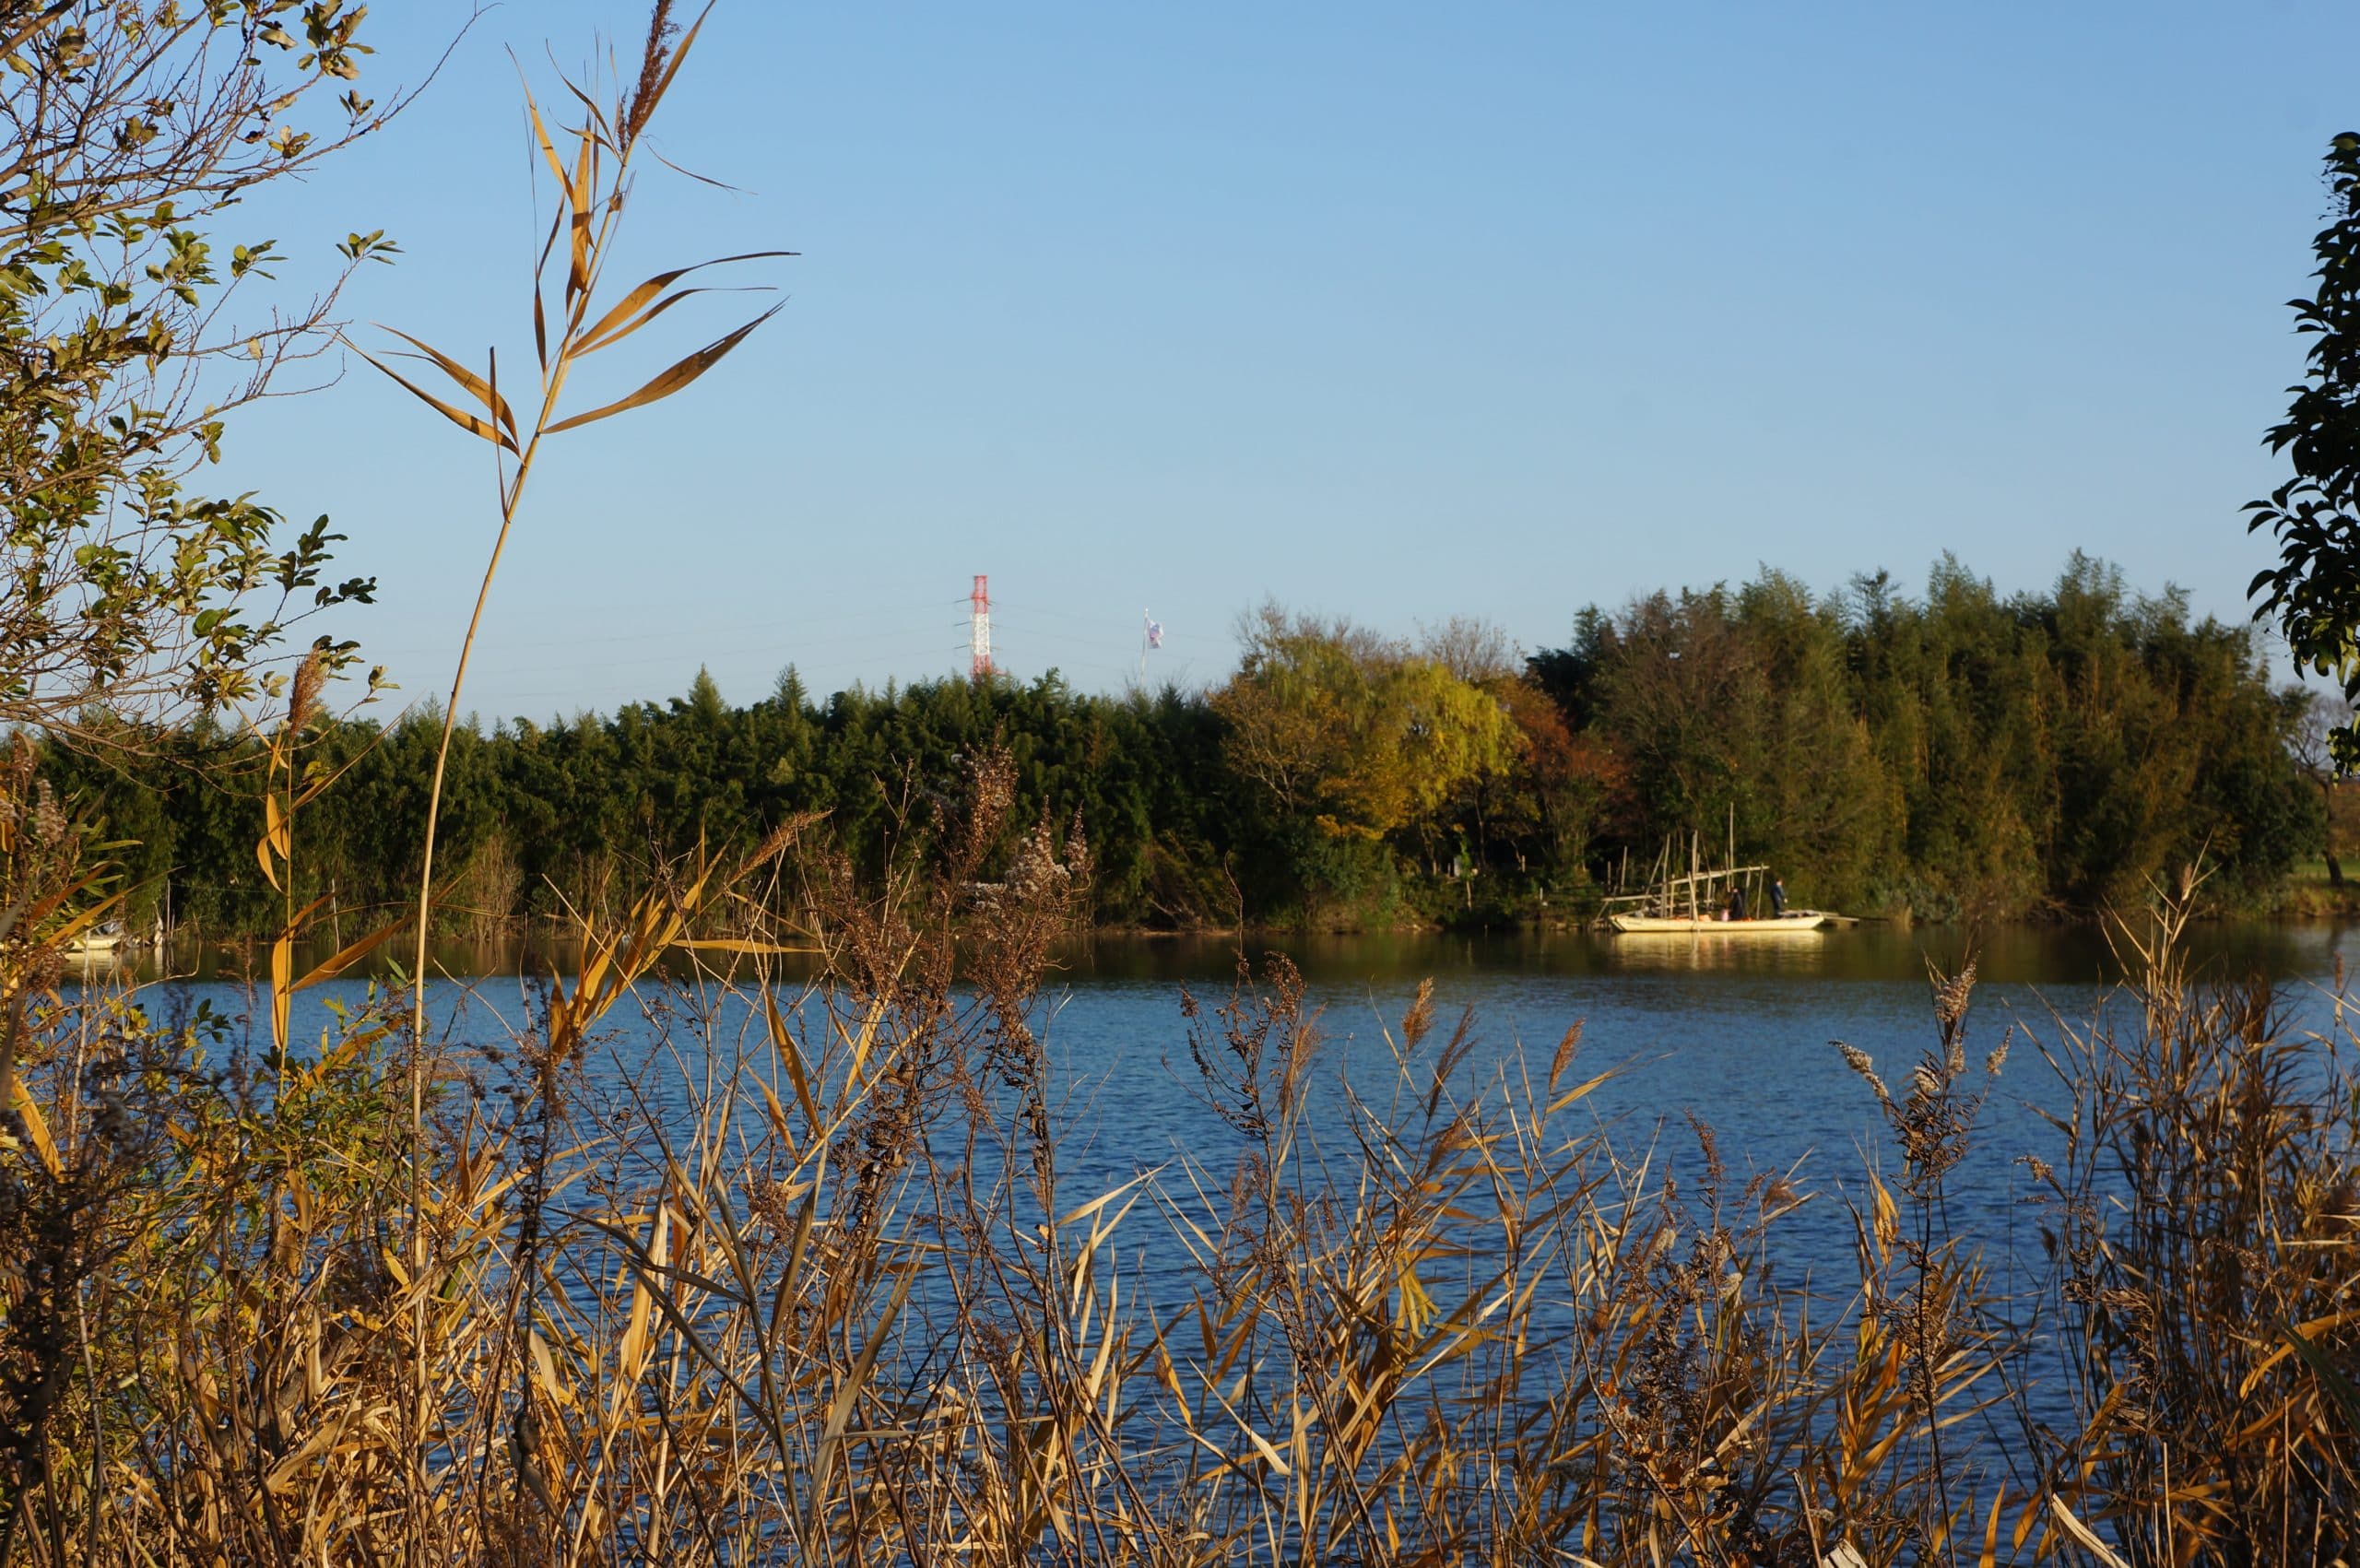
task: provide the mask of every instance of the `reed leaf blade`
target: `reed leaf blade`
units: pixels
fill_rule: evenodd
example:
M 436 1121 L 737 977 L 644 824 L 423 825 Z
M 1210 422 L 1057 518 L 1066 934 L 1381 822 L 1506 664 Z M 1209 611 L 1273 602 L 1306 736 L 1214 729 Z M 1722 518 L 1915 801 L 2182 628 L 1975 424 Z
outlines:
M 549 426 L 547 433 L 555 434 L 655 403 L 683 389 L 710 370 L 748 336 L 784 308 L 784 301 L 680 360 L 624 398 Z

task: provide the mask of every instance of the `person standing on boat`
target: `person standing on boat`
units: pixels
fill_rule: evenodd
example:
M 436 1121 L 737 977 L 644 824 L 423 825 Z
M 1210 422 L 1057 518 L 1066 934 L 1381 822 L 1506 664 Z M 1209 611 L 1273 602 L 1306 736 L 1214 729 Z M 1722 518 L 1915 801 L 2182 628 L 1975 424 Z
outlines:
M 1782 878 L 1774 878 L 1769 892 L 1773 918 L 1784 917 L 1787 902 Z
M 1741 921 L 1747 919 L 1747 908 L 1742 888 L 1732 884 L 1724 918 L 1729 921 Z

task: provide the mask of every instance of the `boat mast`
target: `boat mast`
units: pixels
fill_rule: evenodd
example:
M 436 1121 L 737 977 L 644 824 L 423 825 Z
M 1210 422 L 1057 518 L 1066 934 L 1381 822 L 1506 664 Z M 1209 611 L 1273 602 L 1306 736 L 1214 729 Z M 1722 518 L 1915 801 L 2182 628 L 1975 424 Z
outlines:
M 1691 872 L 1689 881 L 1689 916 L 1692 921 L 1699 918 L 1697 889 L 1697 878 L 1700 868 L 1700 853 L 1697 834 L 1692 829 L 1691 861 Z

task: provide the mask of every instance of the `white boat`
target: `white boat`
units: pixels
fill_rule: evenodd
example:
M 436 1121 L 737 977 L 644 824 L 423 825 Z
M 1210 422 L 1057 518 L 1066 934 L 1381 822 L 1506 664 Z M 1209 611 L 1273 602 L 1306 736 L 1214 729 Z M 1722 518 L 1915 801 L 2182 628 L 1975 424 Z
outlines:
M 1611 914 L 1606 917 L 1612 929 L 1622 935 L 1672 935 L 1711 937 L 1745 937 L 1817 934 L 1832 921 L 1828 914 L 1813 910 L 1795 910 L 1773 916 L 1730 920 L 1712 916 L 1653 915 L 1639 914 Z
M 1768 867 L 1761 865 L 1705 868 L 1693 838 L 1687 857 L 1690 868 L 1686 875 L 1670 875 L 1672 849 L 1668 843 L 1654 877 L 1642 892 L 1619 894 L 1604 901 L 1605 923 L 1618 934 L 1631 936 L 1677 936 L 1693 938 L 1810 936 L 1846 918 L 1829 912 L 1795 908 L 1756 917 L 1750 913 L 1770 902 Z M 1749 913 L 1732 920 L 1728 914 L 1733 905 Z
M 115 959 L 126 940 L 125 933 L 119 924 L 109 923 L 87 928 L 67 943 L 64 953 L 67 959 L 87 963 L 105 962 Z

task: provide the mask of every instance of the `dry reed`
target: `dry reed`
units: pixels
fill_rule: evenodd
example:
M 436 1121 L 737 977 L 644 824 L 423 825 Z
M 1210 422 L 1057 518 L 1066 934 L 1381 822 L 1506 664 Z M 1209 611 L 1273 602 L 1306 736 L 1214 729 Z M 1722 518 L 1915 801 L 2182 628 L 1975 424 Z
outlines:
M 429 1035 L 423 974 L 335 1008 L 315 1043 L 294 1039 L 292 998 L 358 964 L 406 921 L 298 967 L 316 909 L 294 900 L 302 809 L 336 782 L 302 762 L 317 684 L 301 678 L 275 731 L 257 862 L 287 896 L 261 1017 L 164 1016 L 122 992 L 61 987 L 61 953 L 106 906 L 99 847 L 43 794 L 19 745 L 0 794 L 0 1566 L 207 1563 L 1446 1564 L 2331 1563 L 2349 1554 L 2360 1438 L 2353 1148 L 2360 1095 L 2338 1043 L 2293 1035 L 2263 990 L 2191 986 L 2177 960 L 2184 895 L 2133 948 L 2133 984 L 2045 1048 L 2071 1091 L 2055 1160 L 2026 1168 L 2046 1198 L 2053 1270 L 2039 1293 L 2002 1297 L 1945 1196 L 2008 1049 L 1969 1047 L 1973 972 L 1934 978 L 1935 1045 L 1897 1094 L 1863 1054 L 1849 1055 L 1892 1137 L 1852 1210 L 1856 1271 L 1833 1293 L 1789 1278 L 1793 1216 L 1821 1197 L 1779 1176 L 1734 1181 L 1703 1125 L 1668 1147 L 1621 1147 L 1590 1117 L 1577 1028 L 1540 1064 L 1485 1060 L 1471 1013 L 1440 1034 L 1429 985 L 1389 1035 L 1389 1072 L 1344 1079 L 1292 967 L 1243 957 L 1226 996 L 1176 998 L 1188 1078 L 1215 1137 L 1103 1190 L 1069 1190 L 1072 1136 L 1040 991 L 1092 875 L 1080 825 L 1017 821 L 1013 763 L 985 749 L 956 800 L 912 816 L 886 868 L 867 877 L 787 824 L 746 862 L 656 864 L 618 917 L 582 912 L 580 973 L 542 981 L 505 1037 L 470 1045 Z M 632 147 L 692 43 L 659 6 L 628 92 L 584 110 L 570 168 L 532 117 L 564 197 L 542 265 L 561 257 L 555 336 L 536 275 L 540 413 L 524 428 L 486 373 L 416 345 L 483 413 L 419 395 L 504 455 L 489 590 L 540 438 L 677 391 L 743 339 L 750 322 L 612 405 L 557 419 L 569 368 L 670 307 L 673 272 L 590 312 Z M 656 1045 L 626 1071 L 599 1067 L 620 1008 Z M 789 984 L 773 960 L 806 943 L 823 949 L 823 981 Z M 2061 1376 L 2072 1418 L 2059 1426 L 2037 1395 Z
M 2047 1318 L 1994 1295 L 1977 1252 L 1945 1224 L 1942 1189 L 2001 1062 L 1968 1047 L 1969 975 L 1937 980 L 1935 1046 L 1896 1093 L 1863 1058 L 1864 1101 L 1891 1117 L 1894 1171 L 1861 1186 L 1855 1279 L 1833 1299 L 1789 1282 L 1779 1267 L 1793 1214 L 1820 1197 L 1784 1179 L 1734 1180 L 1701 1125 L 1670 1148 L 1620 1149 L 1581 1108 L 1599 1085 L 1572 1037 L 1541 1064 L 1478 1067 L 1476 1020 L 1439 1029 L 1429 987 L 1401 1020 L 1384 1081 L 1339 1079 L 1300 979 L 1282 960 L 1245 964 L 1224 996 L 1178 1000 L 1186 1072 L 1221 1138 L 1108 1190 L 1068 1191 L 1069 1122 L 1048 1056 L 1039 987 L 1089 875 L 1079 835 L 1014 820 L 1007 759 L 983 754 L 962 801 L 912 830 L 881 881 L 785 838 L 746 865 L 667 867 L 619 929 L 588 928 L 579 979 L 543 983 L 510 1039 L 434 1058 L 420 1208 L 411 1211 L 402 996 L 377 992 L 301 1047 L 272 1008 L 256 1064 L 229 1020 L 149 1017 L 120 995 L 36 997 L 0 1208 L 0 1446 L 6 1563 L 225 1562 L 1751 1563 L 2335 1562 L 2353 1491 L 2351 1080 L 2297 1047 L 2252 993 L 2198 994 L 2157 945 L 2122 1033 L 2104 1016 L 2049 1051 L 2079 1091 L 2060 1163 L 2041 1169 L 2059 1259 Z M 2001 1435 L 2042 1368 L 2034 1339 L 2063 1348 L 2081 1419 Z M 659 1051 L 624 1074 L 591 1067 L 619 1006 Z M 428 1323 L 424 1460 L 407 1457 L 415 1315 Z M 793 986 L 769 972 L 774 952 L 817 932 L 830 978 Z M 735 932 L 761 906 L 781 921 L 757 937 L 701 935 L 726 902 Z M 1134 1249 L 1151 1232 L 1168 1265 L 1142 1273 Z

